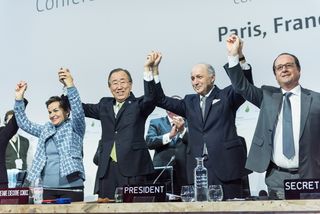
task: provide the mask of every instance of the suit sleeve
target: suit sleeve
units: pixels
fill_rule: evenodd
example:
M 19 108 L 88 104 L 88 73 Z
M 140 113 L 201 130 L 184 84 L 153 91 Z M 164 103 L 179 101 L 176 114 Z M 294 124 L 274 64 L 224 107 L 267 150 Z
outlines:
M 81 102 L 79 93 L 75 87 L 71 87 L 67 89 L 68 97 L 71 108 L 72 115 L 71 113 L 72 121 L 72 126 L 76 133 L 83 137 L 85 133 L 85 117 Z
M 98 146 L 95 154 L 93 159 L 93 163 L 98 166 L 100 157 L 100 152 L 102 152 L 102 140 L 99 140 Z
M 100 103 L 98 104 L 90 104 L 82 103 L 83 110 L 85 115 L 85 117 L 93 118 L 99 120 L 100 120 L 99 111 L 100 113 Z
M 150 123 L 148 131 L 146 136 L 146 140 L 148 148 L 149 149 L 151 150 L 164 146 L 163 143 L 163 134 L 160 134 L 158 130 L 159 128 L 153 120 L 151 120 Z
M 13 114 L 13 116 L 6 126 L 2 128 L 0 132 L 1 142 L 6 142 L 8 143 L 11 138 L 15 135 L 18 130 L 19 127 L 18 127 L 15 116 Z M 1 146 L 3 146 L 2 144 Z
M 155 83 L 156 93 L 156 98 L 157 106 L 169 111 L 170 111 L 180 116 L 185 118 L 186 116 L 186 105 L 184 99 L 180 100 L 173 98 L 169 97 L 165 95 L 160 82 L 156 84 Z
M 144 80 L 144 94 L 143 98 L 139 103 L 141 113 L 147 117 L 148 116 L 152 113 L 155 108 L 155 100 L 156 96 L 155 91 L 155 85 L 154 81 L 148 81 Z
M 18 129 L 19 128 L 17 123 L 15 113 L 13 116 L 6 126 L 2 128 L 0 132 L 1 140 L 3 140 L 9 142 L 10 139 L 17 133 Z M 24 100 L 24 106 L 26 107 L 28 103 L 28 102 L 25 98 Z
M 245 76 L 239 64 L 231 68 L 230 69 L 227 63 L 224 67 L 231 81 L 233 87 L 236 93 L 240 94 L 247 100 L 255 105 L 259 108 L 260 108 L 263 96 L 263 94 L 262 89 L 259 88 L 255 86 L 247 79 L 248 74 L 247 72 L 247 76 Z
M 25 110 L 25 104 L 20 100 L 16 100 L 15 102 L 14 111 L 17 123 L 19 127 L 20 128 L 26 132 L 37 137 L 39 137 L 44 127 L 44 126 L 38 124 L 30 121 L 26 115 Z

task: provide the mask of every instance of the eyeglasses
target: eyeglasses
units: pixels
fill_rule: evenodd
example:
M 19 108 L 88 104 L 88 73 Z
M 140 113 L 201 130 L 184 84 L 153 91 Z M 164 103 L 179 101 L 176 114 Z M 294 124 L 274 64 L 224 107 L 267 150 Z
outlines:
M 294 67 L 295 65 L 295 63 L 294 62 L 290 62 L 292 63 L 280 64 L 276 66 L 275 67 L 276 72 L 277 71 L 281 71 L 283 68 L 288 69 L 290 69 Z

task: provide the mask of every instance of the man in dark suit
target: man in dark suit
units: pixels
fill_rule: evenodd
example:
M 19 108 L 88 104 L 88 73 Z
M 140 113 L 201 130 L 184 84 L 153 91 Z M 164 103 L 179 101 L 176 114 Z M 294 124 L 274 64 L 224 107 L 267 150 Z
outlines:
M 26 138 L 18 134 L 15 134 L 9 141 L 9 143 L 6 150 L 6 168 L 8 169 L 12 169 L 27 170 L 27 157 L 29 146 L 29 140 Z M 4 120 L 6 125 L 7 124 L 13 116 L 14 113 L 13 110 L 9 110 L 11 111 L 6 112 Z
M 187 129 L 185 126 L 185 122 L 183 118 L 171 112 L 167 111 L 167 116 L 159 118 L 153 119 L 150 122 L 149 128 L 146 137 L 147 145 L 150 150 L 154 150 L 153 163 L 154 167 L 162 167 L 167 165 L 173 156 L 175 157 L 172 164 L 173 168 L 173 188 L 174 194 L 180 194 L 181 186 L 187 184 L 186 173 L 186 153 L 187 135 L 186 133 Z M 181 99 L 181 97 L 177 96 L 171 96 L 177 99 Z
M 101 121 L 102 131 L 102 137 L 101 141 L 102 147 L 99 155 L 97 176 L 99 180 L 99 198 L 114 198 L 115 188 L 119 186 L 138 184 L 143 184 L 146 180 L 146 175 L 152 173 L 154 169 L 150 155 L 144 138 L 145 122 L 147 118 L 155 108 L 154 101 L 154 82 L 152 81 L 151 66 L 155 59 L 152 54 L 149 55 L 145 64 L 144 83 L 145 96 L 135 97 L 131 91 L 132 87 L 132 79 L 130 74 L 127 70 L 120 68 L 112 70 L 109 75 L 108 80 L 108 85 L 113 97 L 103 97 L 98 104 L 83 104 L 83 106 L 86 117 L 94 118 Z
M 241 192 L 242 192 L 241 185 L 242 177 L 249 173 L 244 167 L 246 159 L 246 154 L 245 149 L 240 137 L 237 135 L 235 123 L 236 111 L 245 100 L 238 93 L 237 95 L 231 86 L 221 89 L 214 85 L 215 77 L 215 72 L 212 66 L 208 64 L 198 64 L 193 67 L 191 75 L 191 81 L 196 94 L 186 95 L 182 101 L 165 96 L 158 78 L 158 73 L 154 72 L 154 78 L 156 83 L 157 95 L 157 106 L 173 112 L 187 119 L 188 127 L 188 134 L 189 132 L 187 151 L 187 174 L 189 184 L 193 183 L 193 171 L 196 165 L 196 157 L 206 156 L 205 166 L 208 170 L 208 184 L 222 184 L 224 192 L 224 199 L 228 199 L 238 197 L 242 197 Z
M 246 165 L 247 168 L 258 172 L 262 172 L 266 171 L 266 185 L 267 183 L 270 198 L 284 198 L 284 179 L 292 179 L 301 178 L 305 179 L 320 178 L 320 146 L 319 142 L 320 136 L 319 128 L 320 122 L 320 94 L 310 90 L 301 87 L 299 83 L 301 66 L 296 56 L 288 53 L 283 53 L 277 56 L 273 63 L 273 71 L 276 79 L 280 87 L 264 86 L 260 88 L 254 86 L 247 81 L 242 74 L 238 61 L 238 51 L 241 41 L 239 37 L 235 35 L 231 35 L 227 40 L 227 44 L 229 63 L 225 67 L 230 77 L 233 86 L 237 92 L 260 109 L 258 121 Z

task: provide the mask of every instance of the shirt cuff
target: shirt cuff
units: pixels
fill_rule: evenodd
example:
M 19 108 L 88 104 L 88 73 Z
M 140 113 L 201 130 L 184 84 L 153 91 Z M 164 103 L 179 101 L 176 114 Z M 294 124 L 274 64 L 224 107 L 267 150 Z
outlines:
M 249 64 L 246 62 L 242 62 L 244 63 L 240 62 L 240 67 L 241 65 L 242 70 L 249 70 L 251 68 Z
M 155 83 L 158 84 L 160 81 L 159 75 L 155 75 L 154 78 Z
M 171 134 L 169 133 L 165 134 L 164 134 L 162 139 L 163 141 L 163 145 L 164 145 L 168 144 L 171 140 L 169 136 Z
M 184 136 L 187 130 L 186 126 L 183 131 L 179 134 L 179 138 L 181 138 L 181 140 Z
M 239 55 L 235 55 L 237 56 L 228 56 L 229 69 L 230 68 L 235 67 L 239 62 Z
M 144 72 L 144 80 L 149 82 L 150 81 L 154 80 L 153 79 L 153 77 L 152 72 Z

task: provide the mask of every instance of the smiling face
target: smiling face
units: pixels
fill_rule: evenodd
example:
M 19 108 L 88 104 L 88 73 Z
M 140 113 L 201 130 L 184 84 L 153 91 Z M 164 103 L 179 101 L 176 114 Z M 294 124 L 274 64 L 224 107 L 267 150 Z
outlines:
M 47 108 L 48 109 L 49 117 L 49 118 L 53 125 L 57 126 L 61 124 L 64 120 L 68 118 L 68 116 L 69 112 L 65 111 L 62 107 L 61 109 L 60 103 L 59 101 L 55 101 L 51 103 L 50 103 Z
M 130 93 L 132 89 L 132 83 L 130 80 L 128 75 L 124 71 L 120 70 L 111 74 L 108 84 L 111 92 L 117 102 L 124 102 L 130 95 Z
M 193 67 L 191 75 L 191 80 L 193 88 L 197 94 L 204 96 L 212 89 L 214 83 L 215 77 L 215 75 L 211 73 L 209 73 L 208 68 L 205 64 L 198 64 Z
M 282 88 L 287 91 L 291 90 L 299 84 L 300 74 L 300 68 L 297 66 L 295 61 L 293 57 L 289 55 L 283 54 L 285 55 L 281 55 L 275 60 L 274 67 L 276 79 L 281 88 Z

